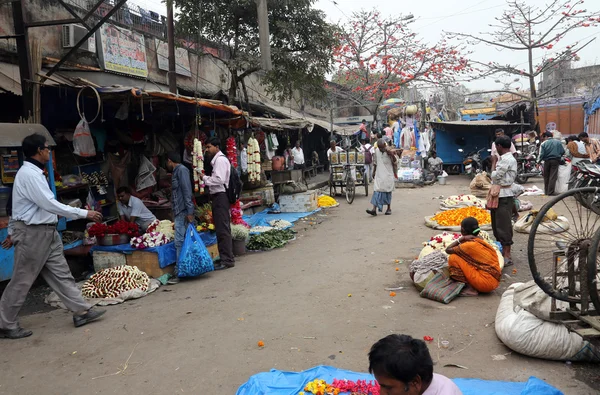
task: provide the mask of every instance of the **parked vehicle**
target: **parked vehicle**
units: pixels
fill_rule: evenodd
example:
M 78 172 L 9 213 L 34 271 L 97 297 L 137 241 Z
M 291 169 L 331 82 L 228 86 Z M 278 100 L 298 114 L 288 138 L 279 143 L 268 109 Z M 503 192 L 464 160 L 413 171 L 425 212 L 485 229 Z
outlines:
M 542 166 L 537 163 L 537 153 L 530 153 L 524 154 L 517 150 L 517 174 L 516 183 L 523 184 L 527 182 L 529 178 L 533 177 L 537 177 L 542 175 Z
M 472 179 L 476 175 L 483 171 L 483 168 L 481 156 L 481 152 L 485 150 L 484 148 L 477 151 L 473 151 L 464 156 L 463 162 L 465 174 L 469 175 Z M 462 149 L 457 150 L 462 153 L 465 151 Z M 488 149 L 488 153 L 492 150 Z

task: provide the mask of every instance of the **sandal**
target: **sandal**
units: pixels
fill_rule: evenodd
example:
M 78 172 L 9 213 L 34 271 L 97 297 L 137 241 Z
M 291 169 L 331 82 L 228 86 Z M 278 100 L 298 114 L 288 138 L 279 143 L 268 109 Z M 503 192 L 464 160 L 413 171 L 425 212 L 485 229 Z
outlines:
M 514 265 L 514 264 L 512 260 L 513 259 L 505 259 L 504 267 L 509 267 Z
M 385 215 L 391 215 L 392 213 L 391 209 L 387 209 L 389 210 L 386 210 Z
M 366 210 L 367 213 L 373 216 L 377 216 L 377 214 L 376 210 Z

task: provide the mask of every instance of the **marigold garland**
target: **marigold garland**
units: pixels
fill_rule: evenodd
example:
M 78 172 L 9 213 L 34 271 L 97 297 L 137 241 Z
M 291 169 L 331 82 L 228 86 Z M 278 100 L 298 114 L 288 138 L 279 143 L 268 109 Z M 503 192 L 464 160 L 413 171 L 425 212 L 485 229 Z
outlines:
M 475 207 L 466 207 L 464 208 L 454 209 L 438 213 L 431 219 L 442 226 L 459 226 L 464 219 L 468 217 L 475 217 L 480 225 L 486 225 L 491 223 L 491 216 L 489 211 Z

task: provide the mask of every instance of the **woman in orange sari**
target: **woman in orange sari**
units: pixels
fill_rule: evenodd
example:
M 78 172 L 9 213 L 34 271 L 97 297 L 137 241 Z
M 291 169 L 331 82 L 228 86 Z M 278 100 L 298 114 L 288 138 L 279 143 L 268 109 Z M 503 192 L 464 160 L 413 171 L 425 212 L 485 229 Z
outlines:
M 447 247 L 446 251 L 449 255 L 449 268 L 451 278 L 457 281 L 465 283 L 469 285 L 477 291 L 485 293 L 495 290 L 499 285 L 501 277 L 501 271 L 497 254 L 493 247 L 477 235 L 480 231 L 478 223 L 476 219 L 472 217 L 468 217 L 463 220 L 461 224 L 461 232 L 462 236 L 456 241 Z

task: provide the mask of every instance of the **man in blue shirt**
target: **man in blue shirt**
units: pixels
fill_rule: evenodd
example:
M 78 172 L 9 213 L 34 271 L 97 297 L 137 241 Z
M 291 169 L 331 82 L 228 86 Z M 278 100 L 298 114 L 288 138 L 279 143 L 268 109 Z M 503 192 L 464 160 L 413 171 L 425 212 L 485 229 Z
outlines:
M 552 132 L 545 132 L 542 136 L 543 143 L 541 146 L 539 161 L 544 161 L 544 170 L 543 174 L 544 180 L 544 191 L 547 196 L 551 196 L 555 194 L 555 188 L 558 177 L 558 172 L 561 158 L 565 153 L 564 147 L 560 141 L 553 138 Z
M 170 151 L 167 155 L 168 160 L 166 166 L 168 171 L 172 172 L 172 209 L 174 218 L 175 238 L 175 245 L 177 252 L 177 261 L 179 261 L 179 256 L 185 237 L 187 225 L 194 222 L 194 205 L 192 199 L 193 198 L 189 170 L 181 164 L 181 157 L 179 153 Z M 177 275 L 177 267 L 176 265 L 173 277 L 169 280 L 169 284 L 176 284 L 180 281 Z

